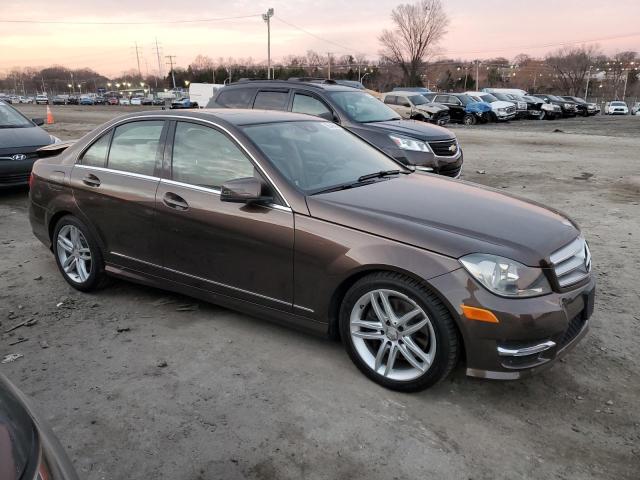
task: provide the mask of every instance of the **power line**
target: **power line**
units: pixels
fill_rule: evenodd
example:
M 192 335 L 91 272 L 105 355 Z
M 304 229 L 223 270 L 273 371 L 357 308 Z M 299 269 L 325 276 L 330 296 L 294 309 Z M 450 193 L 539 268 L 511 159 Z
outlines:
M 134 22 L 100 21 L 79 21 L 57 20 L 34 20 L 18 19 L 14 20 L 0 19 L 0 23 L 36 24 L 54 24 L 77 25 L 148 25 L 171 24 L 207 23 L 212 22 L 258 17 L 262 14 L 253 14 L 248 15 L 199 19 L 173 20 L 165 21 L 161 20 Z
M 277 20 L 289 26 L 302 32 L 315 38 L 338 47 L 343 50 L 350 52 L 356 52 L 357 49 L 343 45 L 319 36 L 303 28 L 296 25 L 285 20 L 280 17 L 273 17 Z

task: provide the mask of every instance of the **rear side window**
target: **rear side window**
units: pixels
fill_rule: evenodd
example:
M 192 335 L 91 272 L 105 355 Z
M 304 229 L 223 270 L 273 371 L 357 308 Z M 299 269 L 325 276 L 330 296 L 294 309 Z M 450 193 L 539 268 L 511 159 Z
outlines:
M 108 159 L 108 167 L 112 169 L 152 176 L 155 170 L 157 154 L 164 121 L 141 121 L 128 123 L 120 126 L 115 129 Z
M 256 96 L 253 107 L 255 109 L 277 110 L 286 111 L 288 96 L 288 92 L 260 91 Z
M 81 159 L 80 164 L 95 167 L 104 167 L 105 165 L 107 154 L 109 149 L 109 145 L 111 137 L 111 132 L 108 132 L 95 142 L 86 150 Z
M 392 95 L 389 95 L 385 97 L 384 102 L 385 104 L 394 105 L 397 103 L 397 97 Z
M 251 162 L 234 142 L 222 133 L 210 127 L 184 122 L 177 122 L 173 148 L 172 171 L 172 179 L 181 182 L 211 188 L 218 188 L 226 181 L 239 178 L 250 177 L 254 175 L 254 168 Z
M 230 108 L 250 108 L 253 97 L 257 89 L 253 88 L 236 88 L 238 89 L 223 90 L 217 98 L 215 103 L 220 106 Z
M 299 94 L 295 94 L 292 107 L 292 112 L 308 114 L 318 116 L 322 114 L 331 113 L 331 112 L 327 106 L 319 100 L 308 95 Z

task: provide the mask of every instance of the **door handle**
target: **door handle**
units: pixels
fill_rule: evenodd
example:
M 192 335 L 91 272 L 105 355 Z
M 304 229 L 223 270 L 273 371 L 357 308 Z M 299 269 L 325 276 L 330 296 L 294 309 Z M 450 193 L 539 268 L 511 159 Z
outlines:
M 166 192 L 163 197 L 163 203 L 167 206 L 176 210 L 185 211 L 189 209 L 189 204 L 183 198 L 178 195 L 171 192 Z
M 89 174 L 82 179 L 83 183 L 89 186 L 94 187 L 99 187 L 101 183 L 100 179 L 96 176 L 92 174 Z

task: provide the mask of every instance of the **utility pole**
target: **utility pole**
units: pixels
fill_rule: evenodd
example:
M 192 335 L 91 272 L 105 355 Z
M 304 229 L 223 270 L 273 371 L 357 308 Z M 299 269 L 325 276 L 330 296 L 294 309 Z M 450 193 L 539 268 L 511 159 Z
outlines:
M 584 98 L 586 102 L 587 99 L 588 92 L 589 86 L 592 66 L 590 66 L 587 74 L 587 78 Z
M 137 61 L 137 65 L 138 69 L 139 77 L 142 78 L 140 62 L 139 51 L 137 43 L 137 40 L 135 43 L 135 48 Z
M 170 60 L 166 63 L 170 65 L 170 70 L 172 78 L 173 88 L 174 90 L 176 87 L 175 77 L 174 70 L 174 59 L 177 57 L 174 55 L 168 55 L 164 57 L 169 59 Z
M 475 60 L 476 66 L 476 91 L 480 91 L 479 76 L 479 66 L 480 62 L 479 60 Z
M 162 79 L 163 77 L 163 75 L 161 61 L 160 53 L 158 44 L 157 37 L 156 36 L 155 43 L 155 47 L 157 56 L 158 66 L 158 77 L 159 75 Z
M 627 83 L 628 81 L 629 71 L 623 69 L 623 73 L 625 74 L 624 88 L 623 90 L 622 101 L 624 101 L 626 96 Z
M 267 79 L 271 79 L 271 61 L 270 38 L 270 20 L 274 13 L 274 8 L 269 8 L 266 13 L 262 15 L 263 20 L 267 23 L 268 37 L 268 64 Z
M 331 58 L 332 52 L 327 52 L 328 58 L 328 67 L 327 78 L 330 79 L 331 79 Z

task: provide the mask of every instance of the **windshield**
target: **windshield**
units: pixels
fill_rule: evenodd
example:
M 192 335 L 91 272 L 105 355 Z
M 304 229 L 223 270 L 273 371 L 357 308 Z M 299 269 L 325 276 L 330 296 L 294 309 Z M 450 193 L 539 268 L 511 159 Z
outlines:
M 419 105 L 429 103 L 425 97 L 421 95 L 416 95 L 408 97 L 413 104 L 415 105 Z
M 306 194 L 312 194 L 332 187 L 356 182 L 361 176 L 381 171 L 396 170 L 404 170 L 400 165 L 367 143 L 332 122 L 306 121 L 298 121 L 244 126 L 244 132 L 272 163 L 276 169 L 292 183 Z
M 506 94 L 498 93 L 494 92 L 492 95 L 498 99 L 504 101 L 510 101 L 510 99 Z
M 13 108 L 5 104 L 0 103 L 0 128 L 19 128 L 32 127 L 34 126 L 32 122 L 23 116 Z
M 484 93 L 478 96 L 483 101 L 490 103 L 497 101 L 499 100 L 494 96 L 492 94 Z
M 626 103 L 621 101 L 614 101 L 610 103 L 612 104 L 610 105 L 617 106 L 626 106 Z
M 361 123 L 372 122 L 378 122 L 390 120 L 398 120 L 402 118 L 396 112 L 376 98 L 369 94 L 364 92 L 352 91 L 354 92 L 334 92 L 329 94 L 334 101 L 347 116 L 350 120 Z
M 464 94 L 455 94 L 457 95 L 453 95 L 453 96 L 461 101 L 463 105 L 467 106 L 470 102 L 471 103 L 477 102 L 478 101 L 468 95 Z
M 565 100 L 557 96 L 553 95 L 548 95 L 548 98 L 555 101 L 565 101 Z

